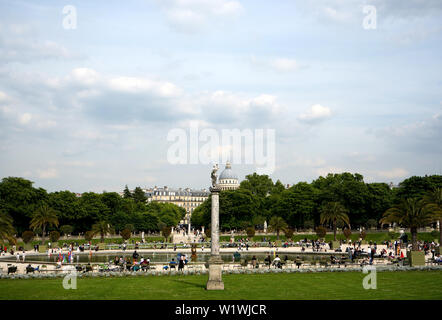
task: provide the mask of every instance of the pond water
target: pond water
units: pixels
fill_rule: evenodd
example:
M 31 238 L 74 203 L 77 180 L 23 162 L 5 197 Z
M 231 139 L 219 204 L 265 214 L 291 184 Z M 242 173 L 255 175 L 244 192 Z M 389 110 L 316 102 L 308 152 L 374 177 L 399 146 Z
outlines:
M 73 263 L 103 263 L 113 261 L 116 256 L 125 258 L 128 257 L 132 260 L 133 251 L 125 251 L 127 252 L 104 253 L 94 253 L 90 257 L 88 253 L 74 254 Z M 289 260 L 301 259 L 303 261 L 310 261 L 314 260 L 319 261 L 330 261 L 330 256 L 321 254 L 281 253 L 278 254 L 282 260 L 287 256 Z M 177 262 L 179 251 L 172 253 L 139 253 L 140 257 L 146 258 L 150 258 L 151 262 L 158 263 L 167 263 L 173 259 Z M 58 255 L 54 254 L 50 257 L 46 254 L 42 255 L 26 255 L 26 262 L 45 263 L 49 262 L 56 263 L 58 259 Z M 254 255 L 261 262 L 270 254 L 267 253 L 240 252 L 240 259 L 245 259 L 250 260 Z M 210 257 L 210 252 L 204 253 L 198 251 L 196 262 L 207 262 Z M 224 262 L 232 262 L 234 257 L 232 253 L 221 253 L 220 255 Z M 3 257 L 0 261 L 16 262 L 16 256 L 12 256 L 10 257 Z M 345 254 L 335 253 L 334 255 L 338 257 Z M 190 253 L 186 253 L 187 258 L 190 260 Z M 270 255 L 272 259 L 274 258 L 273 251 Z

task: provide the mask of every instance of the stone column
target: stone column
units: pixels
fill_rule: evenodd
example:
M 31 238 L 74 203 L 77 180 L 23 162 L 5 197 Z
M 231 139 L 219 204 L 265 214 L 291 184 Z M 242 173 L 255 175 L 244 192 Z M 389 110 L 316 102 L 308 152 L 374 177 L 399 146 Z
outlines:
M 222 270 L 223 262 L 220 256 L 219 251 L 219 194 L 221 190 L 217 187 L 210 188 L 212 197 L 211 220 L 211 256 L 208 262 L 209 268 L 209 279 L 207 283 L 206 290 L 224 290 L 224 284 L 222 280 Z

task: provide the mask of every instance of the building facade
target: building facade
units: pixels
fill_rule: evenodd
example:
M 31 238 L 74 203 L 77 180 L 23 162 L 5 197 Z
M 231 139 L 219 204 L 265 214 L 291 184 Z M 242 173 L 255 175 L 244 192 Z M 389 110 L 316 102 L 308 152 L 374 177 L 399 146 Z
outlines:
M 184 218 L 181 222 L 183 224 L 189 224 L 191 216 L 194 210 L 200 205 L 209 197 L 210 193 L 207 189 L 197 190 L 193 190 L 189 188 L 181 188 L 175 189 L 166 187 L 160 188 L 155 186 L 154 188 L 144 189 L 148 202 L 155 201 L 166 203 L 172 203 L 178 206 L 182 207 L 186 210 L 186 214 Z
M 226 164 L 225 168 L 221 173 L 219 177 L 218 184 L 222 191 L 223 190 L 235 190 L 239 188 L 239 184 L 237 175 L 235 174 L 231 168 L 231 165 L 229 161 L 227 161 Z

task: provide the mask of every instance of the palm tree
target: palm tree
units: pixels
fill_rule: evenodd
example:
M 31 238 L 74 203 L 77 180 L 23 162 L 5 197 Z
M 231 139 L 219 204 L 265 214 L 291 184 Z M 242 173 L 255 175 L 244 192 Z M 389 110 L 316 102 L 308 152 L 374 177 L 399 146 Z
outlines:
M 435 221 L 436 219 L 436 214 L 426 206 L 425 202 L 416 198 L 408 198 L 410 199 L 405 199 L 398 205 L 387 210 L 380 221 L 380 223 L 384 224 L 397 223 L 402 226 L 410 229 L 412 237 L 412 250 L 418 250 L 417 239 L 418 228 L 423 227 Z
M 284 219 L 280 217 L 276 216 L 275 216 L 271 218 L 269 222 L 269 226 L 272 231 L 276 231 L 277 235 L 277 240 L 279 240 L 279 234 L 281 230 L 285 230 L 287 227 L 288 226 Z
M 433 211 L 433 213 L 437 215 L 439 220 L 439 225 L 440 237 L 439 242 L 441 245 L 442 241 L 442 188 L 437 188 L 432 191 L 428 192 L 423 198 L 424 202 L 429 209 L 429 210 Z
M 334 234 L 334 241 L 336 241 L 337 225 L 338 221 L 344 223 L 350 226 L 350 223 L 346 208 L 338 202 L 328 202 L 320 208 L 320 223 L 323 224 L 332 223 L 333 230 Z
M 14 240 L 15 230 L 13 226 L 13 221 L 11 217 L 5 213 L 0 211 L 0 241 L 8 240 L 10 243 L 15 242 Z
M 46 226 L 58 226 L 59 222 L 57 216 L 56 211 L 50 207 L 46 204 L 41 205 L 34 213 L 31 220 L 30 226 L 33 230 L 40 229 L 42 230 L 42 244 L 44 244 L 45 238 Z
M 101 241 L 103 244 L 105 235 L 112 232 L 112 228 L 109 224 L 108 222 L 103 220 L 96 223 L 92 226 L 92 232 L 95 236 L 95 234 L 100 234 L 101 238 Z

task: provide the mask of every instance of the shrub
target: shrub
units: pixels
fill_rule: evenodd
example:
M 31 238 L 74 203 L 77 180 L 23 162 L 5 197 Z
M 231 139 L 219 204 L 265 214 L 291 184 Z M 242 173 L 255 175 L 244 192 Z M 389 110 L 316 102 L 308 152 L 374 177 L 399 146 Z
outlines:
M 350 239 L 352 233 L 350 229 L 349 228 L 345 228 L 343 231 L 343 233 L 345 237 L 347 240 Z
M 210 228 L 206 228 L 204 234 L 205 232 L 206 237 L 209 238 L 211 237 L 211 229 Z
M 60 237 L 60 233 L 57 231 L 52 231 L 49 233 L 49 237 L 52 242 L 54 242 L 58 241 Z
M 24 243 L 26 244 L 30 242 L 34 237 L 35 236 L 33 231 L 24 231 L 22 234 L 22 238 Z
M 360 238 L 364 240 L 365 239 L 367 234 L 366 233 L 363 229 L 360 233 Z
M 325 227 L 319 226 L 318 226 L 315 231 L 318 237 L 320 238 L 324 238 L 326 234 L 326 230 L 327 231 Z
M 439 236 L 440 232 L 436 230 L 433 230 L 431 233 L 432 238 L 435 239 L 439 238 Z
M 131 238 L 131 232 L 130 230 L 126 228 L 127 229 L 122 230 L 120 233 L 121 237 L 125 240 L 127 240 Z
M 167 238 L 170 236 L 171 232 L 171 227 L 166 226 L 164 227 L 163 227 L 161 231 L 163 236 L 164 237 L 165 237 L 167 241 Z
M 288 228 L 284 230 L 285 235 L 287 239 L 291 239 L 292 238 L 294 233 L 293 230 L 294 229 Z
M 93 239 L 94 233 L 91 231 L 87 231 L 84 236 L 85 240 L 89 242 L 90 241 Z
M 254 237 L 255 233 L 255 228 L 251 227 L 248 227 L 246 230 L 247 236 L 250 238 Z
M 65 235 L 71 234 L 73 231 L 73 227 L 70 225 L 64 225 L 59 228 L 62 234 Z

